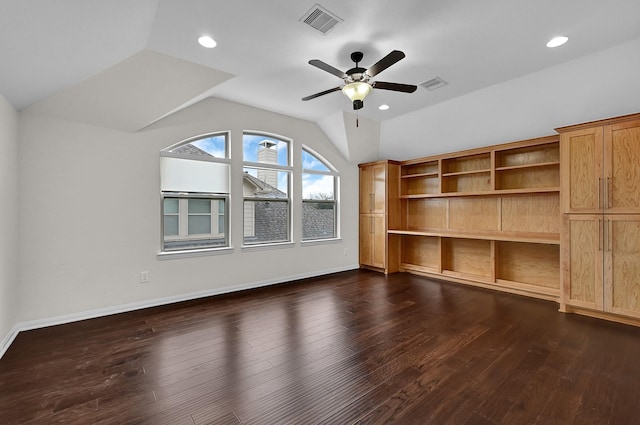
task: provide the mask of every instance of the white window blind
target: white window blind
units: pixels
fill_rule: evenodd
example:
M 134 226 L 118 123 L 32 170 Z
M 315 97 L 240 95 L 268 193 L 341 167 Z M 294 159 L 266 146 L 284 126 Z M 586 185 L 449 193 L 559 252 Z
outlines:
M 161 156 L 161 190 L 167 192 L 183 192 L 212 193 L 229 194 L 230 165 L 226 163 L 193 160 Z

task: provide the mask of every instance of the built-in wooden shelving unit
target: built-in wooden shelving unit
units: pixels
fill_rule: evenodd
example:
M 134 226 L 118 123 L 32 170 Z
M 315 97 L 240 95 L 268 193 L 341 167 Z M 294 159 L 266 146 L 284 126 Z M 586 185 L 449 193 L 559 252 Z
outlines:
M 386 198 L 386 241 L 381 237 L 378 245 L 386 273 L 404 271 L 457 282 L 556 301 L 562 310 L 640 326 L 640 175 L 640 113 L 559 128 L 557 135 L 393 163 L 383 182 L 390 186 Z
M 388 233 L 398 238 L 397 243 L 388 249 L 399 249 L 397 269 L 558 301 L 560 296 L 560 160 L 558 136 L 540 138 L 437 156 L 400 162 L 399 198 L 401 217 L 399 228 L 389 228 Z

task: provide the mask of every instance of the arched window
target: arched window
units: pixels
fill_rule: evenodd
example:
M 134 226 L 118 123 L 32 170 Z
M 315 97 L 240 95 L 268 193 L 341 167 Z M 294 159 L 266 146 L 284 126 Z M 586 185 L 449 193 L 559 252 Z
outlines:
M 179 143 L 161 151 L 162 238 L 162 252 L 169 252 L 229 247 L 228 226 L 228 217 L 230 165 L 228 158 L 228 133 L 216 133 L 196 137 Z
M 290 142 L 280 137 L 263 133 L 244 132 L 243 137 L 243 193 L 244 231 L 243 245 L 249 245 L 291 242 L 291 220 L 290 190 L 292 170 L 290 156 Z
M 337 174 L 330 164 L 308 149 L 303 147 L 302 154 L 302 234 L 303 241 L 337 238 L 337 208 L 336 195 L 338 184 Z

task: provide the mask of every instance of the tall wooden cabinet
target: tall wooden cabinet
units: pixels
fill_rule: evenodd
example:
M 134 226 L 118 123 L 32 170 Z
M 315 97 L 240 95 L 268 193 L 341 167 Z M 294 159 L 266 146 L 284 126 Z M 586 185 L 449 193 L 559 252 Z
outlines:
M 395 250 L 390 250 L 388 246 L 396 241 L 388 236 L 387 231 L 390 225 L 393 226 L 399 218 L 398 209 L 398 163 L 393 161 L 380 161 L 360 165 L 360 212 L 359 223 L 360 241 L 359 254 L 361 266 L 383 271 L 387 273 L 397 271 L 397 260 L 394 260 L 396 254 Z
M 561 184 L 563 221 L 561 250 L 563 288 L 561 306 L 562 311 L 571 311 L 625 321 L 625 317 L 640 318 L 640 114 L 559 128 L 562 168 Z

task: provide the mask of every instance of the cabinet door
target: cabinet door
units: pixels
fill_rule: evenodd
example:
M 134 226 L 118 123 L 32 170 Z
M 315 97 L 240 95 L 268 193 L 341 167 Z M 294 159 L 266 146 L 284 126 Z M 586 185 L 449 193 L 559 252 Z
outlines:
M 376 164 L 367 165 L 360 168 L 360 213 L 385 213 L 386 189 L 386 163 L 374 163 Z
M 385 228 L 384 215 L 361 215 L 360 218 L 360 264 L 380 268 L 385 268 L 386 264 L 386 232 Z
M 372 176 L 373 180 L 372 185 L 372 213 L 385 213 L 386 189 L 386 164 L 380 163 L 372 166 Z
M 372 229 L 372 217 L 369 215 L 360 215 L 359 226 L 359 252 L 360 264 L 373 266 L 373 253 L 374 245 Z
M 605 310 L 614 313 L 635 317 L 640 317 L 640 215 L 606 215 L 604 220 L 606 240 L 605 247 Z
M 569 305 L 598 310 L 603 310 L 603 251 L 604 247 L 603 220 L 602 215 L 574 215 L 565 217 L 564 231 L 568 234 L 566 250 L 563 257 L 563 302 Z
M 372 265 L 379 268 L 385 268 L 386 264 L 386 242 L 385 219 L 384 215 L 376 215 L 372 216 L 373 240 Z
M 373 166 L 365 166 L 360 168 L 359 175 L 360 180 L 359 189 L 359 194 L 360 204 L 359 209 L 360 213 L 371 213 L 373 209 L 373 201 L 372 197 L 373 191 Z
M 561 160 L 563 164 L 561 179 L 562 206 L 564 213 L 595 213 L 602 209 L 603 201 L 603 135 L 602 126 L 590 129 L 578 130 L 561 134 Z
M 604 206 L 608 213 L 640 213 L 640 120 L 604 126 L 605 163 L 605 192 Z

